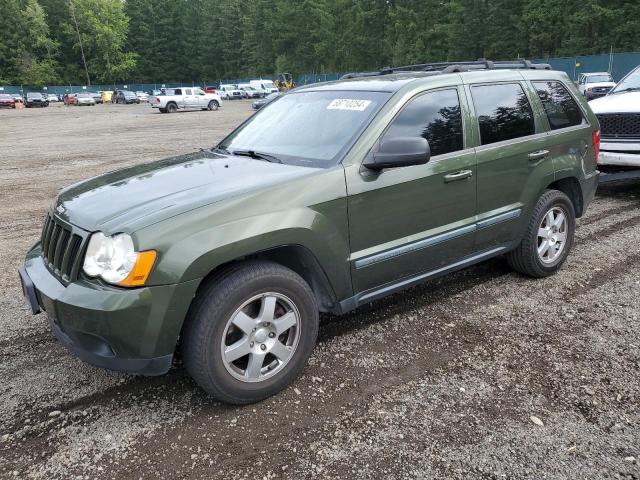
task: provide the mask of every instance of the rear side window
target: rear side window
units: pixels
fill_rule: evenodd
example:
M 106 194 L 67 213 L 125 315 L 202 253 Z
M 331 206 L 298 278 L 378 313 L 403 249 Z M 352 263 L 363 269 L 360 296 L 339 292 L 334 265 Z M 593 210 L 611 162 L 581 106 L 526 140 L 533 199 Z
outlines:
M 578 125 L 583 124 L 583 116 L 579 106 L 561 82 L 533 82 L 534 87 L 544 107 L 551 129 L 555 130 Z
M 521 85 L 517 83 L 509 84 L 479 85 L 473 86 L 471 90 L 479 125 L 482 145 L 490 144 L 535 134 L 535 125 L 533 112 L 531 106 Z
M 456 89 L 448 89 L 424 94 L 415 98 L 408 103 L 394 120 L 385 134 L 385 138 L 404 137 L 424 137 L 429 143 L 432 156 L 449 153 L 463 149 L 463 129 L 459 97 Z

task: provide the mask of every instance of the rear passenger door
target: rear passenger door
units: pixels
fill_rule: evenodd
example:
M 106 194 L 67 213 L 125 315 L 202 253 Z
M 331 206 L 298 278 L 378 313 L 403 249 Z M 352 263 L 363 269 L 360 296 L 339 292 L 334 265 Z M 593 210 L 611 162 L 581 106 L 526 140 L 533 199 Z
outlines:
M 533 92 L 525 81 L 498 82 L 471 84 L 466 86 L 475 113 L 478 138 L 476 151 L 477 169 L 477 230 L 474 250 L 480 251 L 509 246 L 520 237 L 520 233 L 530 215 L 543 183 L 549 184 L 553 181 L 554 175 L 551 153 L 546 146 L 545 124 L 541 124 L 532 104 Z
M 196 95 L 194 95 L 194 91 L 190 88 L 186 88 L 185 90 L 184 88 L 184 107 L 187 108 L 196 108 L 199 106 L 198 103 L 198 99 Z
M 560 178 L 567 176 L 580 176 L 582 172 L 575 172 L 577 166 L 581 166 L 584 158 L 592 146 L 591 141 L 591 128 L 585 117 L 584 113 L 566 85 L 557 80 L 533 80 L 531 84 L 536 94 L 540 110 L 544 111 L 543 120 L 547 122 L 548 135 L 547 148 L 550 152 L 556 176 Z

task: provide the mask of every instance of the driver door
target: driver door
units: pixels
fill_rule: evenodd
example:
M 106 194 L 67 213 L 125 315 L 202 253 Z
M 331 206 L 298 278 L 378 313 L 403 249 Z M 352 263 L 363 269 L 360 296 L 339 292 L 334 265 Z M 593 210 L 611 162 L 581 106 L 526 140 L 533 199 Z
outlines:
M 421 136 L 428 140 L 431 150 L 431 157 L 427 164 L 387 169 L 380 172 L 363 171 L 362 165 L 346 166 L 352 278 L 355 292 L 361 293 L 370 290 L 388 289 L 418 276 L 444 268 L 470 254 L 474 243 L 476 200 L 476 170 L 474 149 L 464 149 L 469 140 L 465 138 L 463 119 L 467 114 L 463 91 L 456 86 L 422 93 L 409 101 L 392 121 L 381 139 Z
M 200 89 L 194 89 L 194 93 L 196 104 L 199 108 L 206 108 L 208 105 L 208 100 L 204 91 Z

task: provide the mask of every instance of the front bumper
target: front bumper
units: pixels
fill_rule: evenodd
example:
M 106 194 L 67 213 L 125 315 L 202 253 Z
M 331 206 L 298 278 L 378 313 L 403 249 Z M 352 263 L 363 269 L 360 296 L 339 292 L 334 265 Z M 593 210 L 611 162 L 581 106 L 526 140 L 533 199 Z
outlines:
M 591 93 L 586 93 L 585 96 L 586 97 L 588 101 L 606 96 L 608 92 L 589 92 Z
M 34 313 L 46 312 L 53 333 L 67 349 L 84 361 L 103 368 L 147 375 L 160 375 L 167 372 L 171 365 L 173 354 L 187 310 L 199 284 L 199 280 L 176 284 L 130 289 L 118 288 L 81 279 L 65 287 L 47 268 L 41 255 L 40 245 L 36 244 L 27 255 L 24 266 L 19 270 L 25 296 Z
M 626 166 L 631 167 L 640 167 L 640 152 L 634 152 L 628 153 L 618 152 L 600 151 L 598 162 L 598 165 Z

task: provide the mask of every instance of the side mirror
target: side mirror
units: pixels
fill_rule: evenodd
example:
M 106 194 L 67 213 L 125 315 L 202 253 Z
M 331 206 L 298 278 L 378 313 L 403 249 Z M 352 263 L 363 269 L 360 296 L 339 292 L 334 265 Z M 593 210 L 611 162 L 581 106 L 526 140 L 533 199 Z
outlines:
M 393 168 L 425 164 L 429 161 L 431 153 L 428 141 L 422 137 L 398 137 L 396 138 L 384 139 L 380 142 L 378 150 L 369 158 L 363 164 L 366 168 L 378 171 L 387 168 Z

